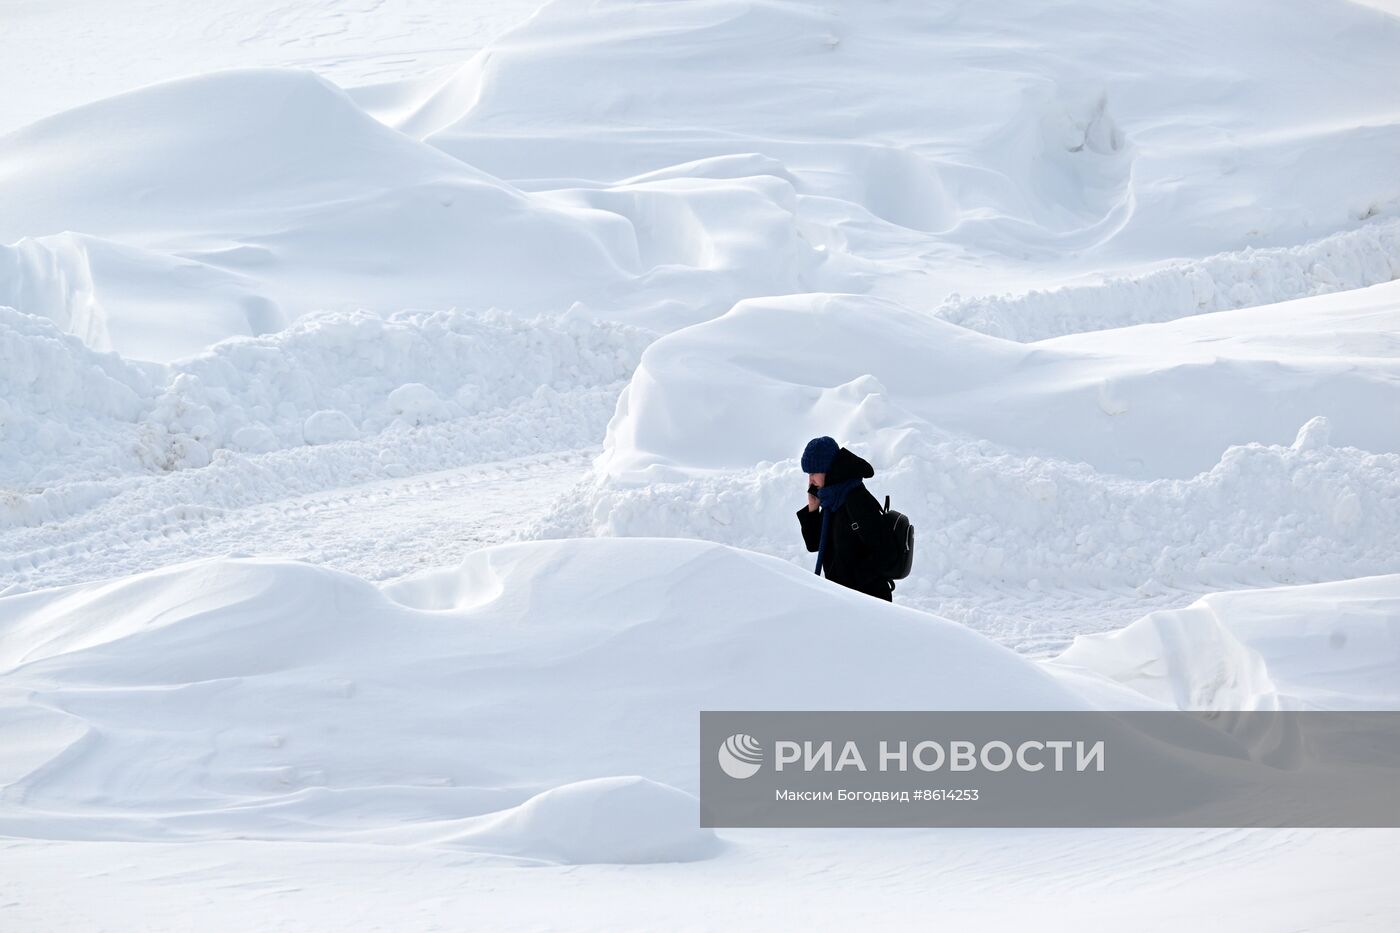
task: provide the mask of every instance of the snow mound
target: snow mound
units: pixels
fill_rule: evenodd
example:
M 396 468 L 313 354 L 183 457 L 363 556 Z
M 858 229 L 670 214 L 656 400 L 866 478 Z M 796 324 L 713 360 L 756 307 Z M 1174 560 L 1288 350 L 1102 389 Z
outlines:
M 132 363 L 113 353 L 96 352 L 41 318 L 0 307 L 0 426 L 0 479 L 47 498 L 49 505 L 28 507 L 23 500 L 0 503 L 0 525 L 54 517 L 52 507 L 68 486 L 120 475 L 207 466 L 218 451 L 256 453 L 412 429 L 423 423 L 478 416 L 527 399 L 562 408 L 561 395 L 615 384 L 631 372 L 649 335 L 625 326 L 598 322 L 578 313 L 531 319 L 498 312 L 402 312 L 383 317 L 366 312 L 311 314 L 277 334 L 222 342 L 206 353 L 166 366 Z
M 1395 214 L 1400 192 L 1386 156 L 1400 141 L 1392 57 L 1400 26 L 1374 12 L 1342 4 L 1301 13 L 1254 0 L 1227 9 L 1199 0 L 1171 7 L 1093 0 L 1066 11 L 959 9 L 921 3 L 564 2 L 553 3 L 442 82 L 408 82 L 358 94 L 386 124 L 322 78 L 285 68 L 231 70 L 159 84 L 60 113 L 0 138 L 0 301 L 50 318 L 93 348 L 162 363 L 186 357 L 225 337 L 268 334 L 313 311 L 502 308 L 524 314 L 558 313 L 579 302 L 595 315 L 664 332 L 712 318 L 744 298 L 818 291 L 870 293 L 914 307 L 939 306 L 946 316 L 1004 336 L 1026 338 L 1309 294 L 1351 282 L 1377 282 L 1394 249 L 1383 235 L 1378 257 L 1355 228 Z M 1102 288 L 1001 299 L 948 298 L 1081 280 L 1108 268 L 1120 276 Z M 1345 61 L 1314 65 L 1317 34 L 1348 34 Z M 1273 248 L 1226 261 L 1160 271 L 1160 264 L 1251 247 Z M 1360 276 L 1333 248 L 1366 254 Z M 1334 233 L 1360 240 L 1296 248 Z
M 698 827 L 699 800 L 683 791 L 636 776 L 580 781 L 544 792 L 512 810 L 479 819 L 479 824 L 451 840 L 456 844 L 500 854 L 539 859 L 568 864 L 683 862 L 715 856 L 722 846 L 712 831 Z
M 598 539 L 503 546 L 475 552 L 459 567 L 377 588 L 357 577 L 298 563 L 233 558 L 187 564 L 116 580 L 0 598 L 0 776 L 0 833 L 29 836 L 126 839 L 223 835 L 318 838 L 398 832 L 564 862 L 700 857 L 704 838 L 682 830 L 697 780 L 695 712 L 711 708 L 978 709 L 1082 709 L 1086 702 L 1045 669 L 951 622 L 854 594 L 770 557 L 692 541 Z M 632 773 L 678 790 L 632 780 L 563 786 Z
M 320 410 L 309 416 L 303 424 L 303 434 L 306 444 L 319 445 L 354 439 L 358 434 L 358 430 L 348 416 L 342 412 L 333 410 Z
M 905 2 L 756 3 L 727 0 L 642 4 L 555 2 L 410 108 L 397 126 L 501 177 L 520 180 L 585 177 L 608 182 L 699 159 L 755 152 L 780 160 L 801 183 L 800 193 L 840 202 L 851 225 L 882 222 L 916 234 L 911 243 L 946 237 L 978 253 L 1060 259 L 1070 251 L 1158 259 L 1262 245 L 1288 245 L 1351 225 L 1366 214 L 1393 209 L 1399 190 L 1383 159 L 1400 134 L 1392 109 L 1398 82 L 1390 64 L 1400 25 L 1381 14 L 1343 3 L 1316 10 L 1283 10 L 1262 0 L 1221 7 L 1203 0 L 1162 6 L 1101 0 L 1051 9 L 1029 4 L 1009 17 L 1004 9 Z M 1346 61 L 1319 63 L 1315 53 L 1319 33 L 1347 35 Z
M 871 443 L 854 447 L 873 461 L 878 472 L 870 487 L 912 518 L 919 540 L 913 575 L 900 585 L 901 600 L 931 608 L 942 595 L 981 598 L 1003 586 L 1072 590 L 1087 586 L 1161 597 L 1172 587 L 1189 589 L 1277 584 L 1388 572 L 1394 565 L 1391 528 L 1400 520 L 1399 456 L 1333 446 L 1309 452 L 1282 445 L 1247 445 L 1230 448 L 1211 470 L 1186 480 L 1135 481 L 1104 476 L 1087 467 L 1038 457 L 1020 457 L 982 441 L 932 438 L 915 433 L 896 442 L 888 459 Z M 794 457 L 737 471 L 721 471 L 680 480 L 631 486 L 602 481 L 529 529 L 537 537 L 600 534 L 625 536 L 673 535 L 723 541 L 812 564 L 796 533 L 793 513 L 802 503 L 803 478 Z
M 0 242 L 73 230 L 96 235 L 141 233 L 168 234 L 197 220 L 215 229 L 254 229 L 269 213 L 448 179 L 470 179 L 509 198 L 509 187 L 393 131 L 368 116 L 341 90 L 310 72 L 290 69 L 237 69 L 154 85 L 61 113 L 0 138 L 0 190 L 5 192 L 7 211 L 0 223 Z
M 616 253 L 623 268 L 634 275 L 626 304 L 608 311 L 606 316 L 665 331 L 712 318 L 748 295 L 797 293 L 841 278 L 823 267 L 827 257 L 809 241 L 800 224 L 796 194 L 784 171 L 760 160 L 703 160 L 606 187 L 566 188 L 549 192 L 552 201 L 618 221 L 627 234 Z
M 1400 222 L 1383 220 L 1296 247 L 1244 250 L 1179 264 L 1132 276 L 1114 276 L 1097 283 L 1031 291 L 1020 295 L 963 298 L 954 294 L 934 311 L 939 317 L 986 334 L 1025 342 L 1142 323 L 1164 322 L 1200 313 L 1257 306 L 1384 283 L 1400 278 Z
M 1020 586 L 1189 588 L 1309 582 L 1392 570 L 1391 530 L 1400 517 L 1400 440 L 1394 420 L 1373 416 L 1397 406 L 1400 286 L 1386 284 L 1357 292 L 1025 344 L 999 340 L 862 297 L 814 296 L 747 301 L 722 318 L 666 336 L 648 347 L 611 423 L 595 486 L 531 534 L 681 535 L 718 540 L 807 562 L 792 521 L 804 485 L 795 458 L 809 437 L 830 433 L 871 460 L 878 474 L 871 487 L 909 515 L 920 533 L 915 575 L 900 590 L 916 600 L 1004 583 Z
M 1390 575 L 1303 586 L 1209 594 L 1185 609 L 1153 612 L 1118 632 L 1080 637 L 1054 661 L 1057 665 L 1094 672 L 1152 698 L 1182 709 L 1237 710 L 1295 708 L 1400 709 L 1400 576 Z
M 438 394 L 431 388 L 421 383 L 405 383 L 388 395 L 388 403 L 392 411 L 416 424 L 441 420 L 448 416 L 448 409 Z
M 1100 471 L 1132 476 L 1186 478 L 1211 468 L 1231 445 L 1290 442 L 1302 423 L 1320 414 L 1332 421 L 1334 443 L 1380 452 L 1400 452 L 1400 432 L 1393 420 L 1373 417 L 1399 404 L 1400 352 L 1388 335 L 1400 326 L 1400 284 L 1173 322 L 1076 335 L 1027 346 L 994 339 L 867 297 L 820 295 L 748 300 L 718 319 L 665 336 L 647 349 L 610 429 L 603 473 L 619 483 L 678 478 L 687 470 L 733 469 L 790 458 L 812 436 L 829 433 L 847 442 L 870 442 L 889 461 L 896 440 L 918 425 L 988 440 L 1016 452 L 1088 464 Z
M 522 313 L 559 313 L 580 302 L 606 317 L 664 330 L 712 317 L 747 295 L 806 290 L 826 257 L 801 235 L 792 183 L 764 157 L 679 168 L 608 189 L 586 182 L 528 194 L 373 119 L 345 93 L 307 71 L 246 68 L 160 84 L 68 111 L 0 138 L 0 197 L 8 206 L 0 225 L 0 261 L 0 298 L 27 313 L 45 315 L 95 349 L 114 349 L 131 358 L 166 362 L 194 354 L 228 336 L 259 336 L 315 310 L 393 312 L 404 308 L 499 307 Z M 95 140 L 101 140 L 103 159 L 88 157 Z
M 142 359 L 164 360 L 194 355 L 230 334 L 259 334 L 279 330 L 286 322 L 279 307 L 259 292 L 257 283 L 236 271 L 86 235 L 67 233 L 19 240 L 13 247 L 0 246 L 0 303 L 50 319 L 63 331 L 76 335 L 92 350 L 115 350 Z M 199 314 L 186 313 L 195 306 Z
M 0 223 L 0 244 L 32 239 L 0 267 L 0 295 L 13 295 L 20 310 L 47 315 L 101 349 L 114 348 L 136 358 L 164 361 L 190 354 L 223 337 L 263 333 L 312 310 L 369 308 L 386 313 L 406 307 L 501 306 L 525 312 L 562 311 L 576 299 L 622 281 L 614 250 L 623 225 L 617 217 L 570 208 L 520 191 L 372 119 L 343 92 L 307 71 L 252 69 L 222 72 L 149 87 L 57 115 L 0 138 L 0 197 L 8 207 Z M 174 317 L 173 335 L 154 325 Z M 534 274 L 547 256 L 551 275 Z M 67 230 L 82 237 L 49 242 Z

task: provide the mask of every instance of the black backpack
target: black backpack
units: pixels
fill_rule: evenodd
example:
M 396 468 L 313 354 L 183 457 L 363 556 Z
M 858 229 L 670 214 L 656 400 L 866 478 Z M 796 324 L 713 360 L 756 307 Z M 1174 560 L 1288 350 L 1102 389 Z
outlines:
M 892 581 L 906 578 L 910 574 L 912 567 L 914 539 L 914 529 L 907 516 L 890 508 L 890 499 L 887 494 L 882 511 L 875 513 L 876 528 L 874 540 L 862 530 L 858 521 L 851 522 L 851 528 L 877 556 L 883 577 Z
M 906 515 L 890 509 L 890 498 L 887 494 L 884 503 L 884 508 L 881 517 L 893 541 L 890 565 L 890 579 L 899 580 L 907 577 L 912 568 L 914 541 L 914 528 Z

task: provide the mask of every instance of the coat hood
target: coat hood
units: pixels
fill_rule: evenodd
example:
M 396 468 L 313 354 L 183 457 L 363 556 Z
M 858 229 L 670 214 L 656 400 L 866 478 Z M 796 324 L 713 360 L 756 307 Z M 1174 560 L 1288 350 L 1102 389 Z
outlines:
M 874 470 L 870 463 L 842 446 L 836 453 L 829 468 L 826 472 L 826 481 L 828 485 L 855 479 L 866 479 L 874 476 Z

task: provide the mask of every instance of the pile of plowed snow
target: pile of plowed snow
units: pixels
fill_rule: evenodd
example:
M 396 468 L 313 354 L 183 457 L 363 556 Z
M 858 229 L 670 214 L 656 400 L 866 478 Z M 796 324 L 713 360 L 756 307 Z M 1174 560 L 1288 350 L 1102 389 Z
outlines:
M 412 82 L 348 94 L 313 74 L 286 69 L 237 69 L 151 86 L 61 113 L 0 137 L 0 302 L 50 318 L 95 348 L 160 362 L 187 356 L 226 336 L 267 334 L 314 310 L 489 309 L 552 314 L 581 301 L 596 315 L 666 331 L 717 316 L 743 298 L 814 291 L 872 292 L 1011 336 L 1047 336 L 1103 319 L 1121 323 L 1314 293 L 1335 284 L 1379 281 L 1374 261 L 1360 277 L 1332 266 L 1326 239 L 1394 216 L 1400 188 L 1386 155 L 1400 139 L 1392 107 L 1400 86 L 1392 61 L 1400 23 L 1350 3 L 1294 11 L 1258 0 L 1229 5 L 1193 0 L 1172 5 L 1095 0 L 1053 10 L 858 2 L 784 3 L 695 0 L 682 4 L 560 0 L 437 83 Z M 1267 246 L 1276 252 L 1127 289 L 1132 296 L 1157 295 L 1140 312 L 1105 307 L 1101 291 L 1066 298 L 977 300 L 1110 271 L 1141 282 L 1143 266 Z M 1317 60 L 1317 35 L 1346 35 L 1347 55 Z
M 1030 661 L 944 619 L 863 597 L 766 556 L 688 540 L 594 540 L 506 545 L 476 552 L 460 565 L 376 588 L 359 577 L 297 563 L 232 558 L 187 564 L 116 580 L 0 598 L 0 832 L 18 838 L 150 841 L 230 838 L 328 840 L 447 846 L 494 855 L 565 863 L 686 861 L 719 852 L 719 840 L 697 826 L 696 711 L 707 709 L 1235 709 L 1288 705 L 1350 707 L 1395 703 L 1397 577 L 1282 591 L 1217 595 L 1182 613 L 1151 615 L 1113 636 L 1081 640 L 1053 664 Z M 1219 744 L 1212 732 L 1169 743 L 1124 729 L 1114 739 L 1137 745 L 1146 762 L 1197 776 L 1194 743 Z
M 1400 326 L 1400 286 L 1385 285 L 1349 293 L 1023 345 L 988 337 L 866 298 L 819 296 L 749 301 L 717 320 L 668 335 L 648 348 L 611 424 L 592 496 L 539 533 L 675 534 L 717 539 L 793 557 L 799 551 L 792 512 L 804 501 L 796 458 L 807 438 L 828 432 L 867 456 L 877 468 L 876 492 L 889 494 L 921 531 L 913 593 L 972 580 L 1139 586 L 1153 581 L 1190 586 L 1302 582 L 1392 569 L 1392 531 L 1400 522 L 1400 436 L 1395 419 L 1376 416 L 1400 406 L 1400 348 L 1390 335 Z
M 1097 277 L 1102 280 L 1019 294 L 972 298 L 951 295 L 935 311 L 944 319 L 987 334 L 1025 342 L 1135 324 L 1169 321 L 1195 314 L 1257 306 L 1385 283 L 1400 278 L 1400 221 L 1377 221 L 1299 246 L 1222 253 L 1202 260 L 1177 263 L 1136 275 Z
M 528 194 L 374 120 L 339 89 L 304 71 L 261 69 L 223 72 L 142 89 L 48 118 L 0 139 L 0 197 L 8 206 L 0 223 L 0 250 L 0 301 L 50 318 L 93 348 L 160 362 L 188 356 L 225 337 L 269 333 L 309 311 L 370 309 L 384 314 L 404 308 L 501 307 L 523 313 L 562 312 L 581 301 L 612 315 L 669 327 L 712 317 L 746 295 L 805 290 L 805 276 L 823 257 L 797 233 L 791 182 L 762 172 L 756 177 L 643 179 L 606 191 Z M 90 158 L 98 139 L 103 158 Z
M 640 4 L 611 0 L 592 3 L 556 2 L 429 94 L 399 103 L 395 125 L 504 179 L 618 179 L 698 159 L 753 152 L 780 160 L 822 204 L 812 215 L 840 213 L 856 228 L 830 232 L 843 247 L 872 259 L 880 236 L 859 228 L 886 225 L 916 234 L 910 242 L 952 241 L 971 251 L 1074 263 L 1071 253 L 1132 258 L 1205 255 L 1248 245 L 1294 245 L 1393 207 L 1400 188 L 1385 158 L 1400 136 L 1393 109 L 1400 80 L 1391 65 L 1400 25 L 1380 12 L 1345 3 L 1290 9 L 1262 0 L 1222 5 L 1204 0 L 1161 4 L 1112 0 L 1017 7 L 896 2 L 755 3 L 732 0 Z M 1319 60 L 1317 35 L 1346 36 L 1346 56 Z
M 340 443 L 476 416 L 535 399 L 548 409 L 552 400 L 616 384 L 630 374 L 650 336 L 631 327 L 599 322 L 579 313 L 527 319 L 499 312 L 403 312 L 384 317 L 363 312 L 314 314 L 275 335 L 226 341 L 203 354 L 170 365 L 136 364 L 112 353 L 96 352 L 43 319 L 0 307 L 0 388 L 0 481 L 16 486 L 16 497 L 0 505 L 0 525 L 45 519 L 69 487 L 124 474 L 207 466 L 218 452 L 253 454 L 305 445 Z M 496 438 L 497 456 L 513 454 L 511 437 Z M 563 440 L 573 435 L 567 427 L 540 425 Z M 574 439 L 577 446 L 594 442 L 591 435 Z
M 791 458 L 810 437 L 826 432 L 845 440 L 889 446 L 892 434 L 924 422 L 950 434 L 985 439 L 1016 453 L 1086 463 L 1101 472 L 1148 478 L 1189 477 L 1213 466 L 1230 445 L 1289 442 L 1310 418 L 1324 415 L 1332 425 L 1332 442 L 1379 452 L 1400 452 L 1400 423 L 1375 415 L 1400 403 L 1400 347 L 1390 335 L 1400 328 L 1400 283 L 1348 293 L 1150 325 L 1076 335 L 1029 345 L 994 339 L 866 297 L 822 295 L 750 300 L 719 319 L 663 337 L 647 349 L 610 429 L 605 475 L 622 483 L 675 478 L 687 470 L 729 469 Z
M 105 346 L 138 358 L 165 360 L 192 352 L 210 338 L 259 332 L 255 327 L 318 308 L 450 306 L 470 297 L 472 308 L 500 305 L 523 311 L 566 308 L 573 300 L 619 277 L 605 225 L 521 192 L 375 121 L 339 89 L 307 72 L 265 69 L 224 72 L 155 86 L 69 111 L 0 138 L 0 195 L 8 206 L 0 223 L 0 244 L 72 231 L 122 243 L 128 250 L 121 274 L 103 275 L 101 267 L 116 247 L 88 240 L 67 241 L 63 251 L 44 239 L 30 251 L 49 250 L 47 263 L 19 263 L 6 290 L 26 294 L 52 293 L 58 279 L 86 278 L 89 302 L 139 310 L 140 292 L 170 270 L 191 287 L 185 319 L 162 318 L 153 333 L 149 317 L 107 320 Z M 261 301 L 241 327 L 222 310 L 234 285 Z M 551 258 L 550 276 L 532 274 L 545 254 Z M 215 293 L 208 302 L 197 297 L 206 287 Z
M 1304 586 L 1209 594 L 1185 609 L 1155 612 L 1116 632 L 1080 637 L 1055 660 L 1057 665 L 1094 672 L 1170 706 L 1189 709 L 1226 710 L 1310 708 L 1400 710 L 1400 576 L 1389 575 Z
M 1078 709 L 1088 703 L 1059 676 L 955 624 L 848 592 L 769 557 L 698 542 L 607 539 L 504 546 L 473 553 L 462 566 L 378 588 L 354 576 L 296 563 L 229 559 L 189 564 L 112 581 L 0 598 L 0 833 L 45 838 L 303 837 L 451 843 L 497 853 L 571 862 L 698 858 L 714 851 L 711 835 L 696 828 L 697 709 Z

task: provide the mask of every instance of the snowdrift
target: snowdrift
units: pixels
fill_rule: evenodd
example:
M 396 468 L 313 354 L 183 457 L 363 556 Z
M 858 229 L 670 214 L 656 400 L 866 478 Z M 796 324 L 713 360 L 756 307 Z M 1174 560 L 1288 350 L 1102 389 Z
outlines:
M 493 312 L 403 312 L 383 318 L 366 312 L 311 315 L 276 335 L 223 342 L 209 352 L 169 366 L 132 363 L 113 353 L 96 352 L 41 318 L 0 307 L 0 436 L 0 481 L 14 486 L 13 494 L 0 504 L 0 527 L 52 519 L 115 489 L 99 483 L 130 475 L 206 467 L 220 458 L 364 439 L 387 464 L 401 464 L 420 448 L 420 467 L 431 468 L 434 443 L 516 456 L 535 434 L 555 442 L 594 443 L 621 382 L 635 365 L 648 336 L 632 328 L 598 322 L 579 314 L 534 319 Z M 267 471 L 242 462 L 234 478 L 190 480 L 224 502 Z M 480 421 L 526 404 L 539 411 L 517 411 L 514 427 Z M 335 453 L 327 452 L 299 469 L 334 470 Z M 435 440 L 414 429 L 455 424 L 458 428 Z M 599 410 L 580 420 L 580 403 Z M 464 419 L 476 425 L 463 435 Z
M 795 458 L 808 437 L 828 432 L 873 460 L 879 493 L 889 493 L 921 530 L 921 552 L 911 592 L 969 579 L 1141 585 L 1151 580 L 1194 585 L 1288 582 L 1390 570 L 1389 530 L 1400 517 L 1400 434 L 1393 419 L 1375 417 L 1400 405 L 1400 360 L 1389 334 L 1400 324 L 1400 288 L 1388 284 L 1356 292 L 1026 344 L 995 339 L 865 297 L 813 296 L 747 301 L 722 318 L 663 337 L 648 348 L 611 422 L 592 502 L 542 533 L 683 534 L 795 556 L 792 512 L 802 500 Z
M 0 826 L 22 889 L 56 863 L 55 900 L 209 913 L 209 893 L 255 890 L 272 926 L 294 915 L 272 875 L 325 881 L 312 927 L 368 908 L 423 917 L 477 859 L 554 864 L 682 862 L 712 858 L 726 843 L 697 827 L 695 713 L 701 708 L 1400 708 L 1396 576 L 1207 596 L 1037 663 L 917 607 L 962 606 L 989 631 L 1102 627 L 1216 589 L 1394 573 L 1400 510 L 1399 345 L 1400 146 L 1400 22 L 1358 4 L 1115 0 L 1001 5 L 849 0 L 559 0 L 449 76 L 345 92 L 303 70 L 239 69 L 145 87 L 0 135 L 0 586 L 0 739 Z M 924 837 L 740 839 L 754 857 L 665 878 L 724 899 L 712 916 L 791 923 L 794 891 L 828 925 L 843 919 L 827 892 L 880 885 L 892 925 L 939 902 L 975 925 L 1036 916 L 1049 897 L 1103 878 L 1061 922 L 1081 928 L 1110 905 L 1139 926 L 1142 891 L 1109 896 L 1125 865 L 1174 904 L 1156 923 L 1185 928 L 1205 906 L 1259 905 L 1281 876 L 1302 886 L 1281 921 L 1336 925 L 1377 916 L 1389 893 L 1384 843 L 1295 834 L 1282 867 L 1272 842 L 1233 832 L 1072 844 L 987 845 L 952 857 Z M 816 580 L 796 542 L 797 451 L 815 433 L 833 433 L 877 464 L 877 483 L 920 528 L 916 572 L 889 607 Z M 422 23 L 464 16 L 458 7 L 356 15 L 336 6 L 261 11 L 244 38 L 275 60 L 357 75 L 335 31 L 364 20 L 393 35 L 376 53 L 391 71 L 422 54 Z M 485 874 L 464 895 L 518 927 L 538 903 L 588 920 L 635 876 L 547 871 L 553 899 L 521 875 Z M 439 560 L 456 527 L 424 517 L 459 510 L 494 536 L 586 536 L 479 550 L 458 568 L 372 585 Z M 230 557 L 27 594 L 211 552 L 212 545 L 334 561 L 353 551 L 361 577 L 305 563 Z M 595 483 L 566 497 L 546 523 L 521 529 L 518 502 L 565 489 L 608 426 Z M 1023 896 L 989 915 L 985 895 L 1030 868 Z M 308 547 L 227 531 L 259 522 Z M 516 459 L 558 456 L 548 485 Z M 674 917 L 666 896 L 642 900 L 637 916 Z M 221 9 L 212 30 L 229 34 L 251 14 Z M 115 843 L 55 851 L 58 839 Z
M 503 306 L 522 311 L 564 310 L 575 300 L 621 278 L 613 243 L 619 228 L 601 214 L 586 216 L 530 196 L 376 122 L 339 89 L 305 71 L 264 69 L 229 71 L 157 85 L 69 111 L 0 138 L 0 196 L 8 206 L 0 225 L 0 243 L 39 239 L 21 250 L 48 252 L 43 260 L 1 262 L 0 295 L 51 296 L 67 282 L 83 283 L 82 301 L 20 300 L 20 310 L 47 314 L 64 324 L 79 317 L 94 349 L 116 349 L 130 357 L 163 361 L 193 352 L 224 336 L 260 334 L 312 309 L 369 307 L 387 312 L 407 307 Z M 50 238 L 66 231 L 84 233 L 54 249 Z M 551 275 L 533 274 L 547 255 Z M 118 270 L 109 269 L 115 251 L 125 257 Z M 229 301 L 245 309 L 243 320 L 229 311 Z M 152 295 L 170 311 L 160 315 Z
M 510 179 L 587 178 L 610 181 L 701 158 L 756 152 L 779 160 L 804 183 L 801 192 L 850 204 L 850 216 L 1006 256 L 1095 251 L 1104 256 L 1199 256 L 1249 245 L 1290 245 L 1348 225 L 1374 210 L 1392 209 L 1400 190 L 1383 157 L 1400 138 L 1393 108 L 1400 82 L 1390 65 L 1400 25 L 1380 12 L 1348 4 L 1284 10 L 1262 0 L 1227 7 L 1199 0 L 1171 5 L 1101 0 L 1052 7 L 844 2 L 818 4 L 713 0 L 692 3 L 570 2 L 559 0 L 413 105 L 403 101 L 396 125 L 489 172 Z M 1346 36 L 1346 59 L 1318 59 L 1318 35 Z
M 278 331 L 287 324 L 283 311 L 262 293 L 258 281 L 239 272 L 87 235 L 65 233 L 19 240 L 13 247 L 0 246 L 0 304 L 46 318 L 93 349 L 124 351 L 137 359 L 164 360 L 192 356 L 230 335 L 256 335 Z
M 94 348 L 161 363 L 191 355 L 225 337 L 272 333 L 312 310 L 490 309 L 555 314 L 581 302 L 592 314 L 664 332 L 712 318 L 744 298 L 814 291 L 872 293 L 1008 336 L 1039 336 L 1232 306 L 1382 280 L 1374 256 L 1361 277 L 1320 258 L 1292 276 L 1286 256 L 1157 276 L 1159 263 L 1257 247 L 1327 253 L 1323 239 L 1395 217 L 1400 188 L 1386 156 L 1400 140 L 1393 107 L 1400 85 L 1391 63 L 1400 23 L 1348 3 L 1295 12 L 1254 0 L 1243 5 L 1086 2 L 1063 9 L 954 8 L 915 2 L 822 4 L 697 0 L 683 4 L 559 0 L 434 87 L 413 80 L 357 94 L 386 124 L 322 78 L 292 69 L 238 69 L 154 85 L 51 116 L 0 138 L 0 302 L 50 318 Z M 1014 305 L 1024 292 L 1111 271 L 1151 308 L 1133 313 L 1093 292 Z M 1316 59 L 1318 34 L 1347 37 L 1347 56 Z
M 417 307 L 559 313 L 582 301 L 608 316 L 666 329 L 709 318 L 749 294 L 799 291 L 824 257 L 799 235 L 791 182 L 760 171 L 721 178 L 649 178 L 615 188 L 526 193 L 374 120 L 343 92 L 310 73 L 280 69 L 226 71 L 145 88 L 60 114 L 0 138 L 0 196 L 8 206 L 0 225 L 0 256 L 0 298 L 22 311 L 47 316 L 95 349 L 162 362 L 189 356 L 226 337 L 274 332 L 309 311 L 367 309 L 383 313 Z M 104 158 L 90 158 L 96 140 Z
M 818 295 L 744 301 L 723 318 L 661 338 L 646 351 L 611 432 L 606 472 L 613 479 L 667 478 L 666 466 L 733 469 L 764 460 L 785 460 L 817 433 L 861 441 L 920 422 L 968 436 L 985 438 L 1016 452 L 1086 463 L 1102 472 L 1151 477 L 1188 477 L 1211 467 L 1228 447 L 1252 442 L 1285 443 L 1314 415 L 1329 418 L 1335 443 L 1381 452 L 1400 452 L 1400 426 L 1374 415 L 1399 403 L 1400 356 L 1387 333 L 1400 326 L 1400 286 L 1390 284 L 1347 294 L 1125 329 L 1095 332 L 1027 345 L 995 340 L 875 299 Z M 1230 398 L 1227 411 L 1211 404 L 1218 398 Z
M 953 623 L 853 594 L 772 558 L 710 544 L 670 540 L 589 540 L 504 546 L 474 553 L 462 565 L 377 589 L 359 578 L 298 563 L 227 559 L 188 564 L 107 582 L 0 598 L 0 800 L 0 833 L 46 838 L 332 837 L 445 843 L 497 853 L 574 862 L 703 857 L 714 841 L 694 828 L 696 710 L 711 708 L 966 709 L 1084 709 L 1086 701 L 1041 667 Z
M 1400 278 L 1400 221 L 1376 221 L 1299 246 L 1226 252 L 1200 260 L 1173 263 L 1145 272 L 1107 277 L 1097 281 L 1014 294 L 965 298 L 956 294 L 946 299 L 934 312 L 942 318 L 986 334 L 1025 342 L 1143 323 L 1165 322 L 1196 314 L 1258 306 L 1385 283 Z
M 463 821 L 460 830 L 442 842 L 489 853 L 565 864 L 683 862 L 713 857 L 723 849 L 714 832 L 697 827 L 698 799 L 678 789 L 634 776 L 583 781 L 546 791 L 509 810 Z
M 1185 609 L 1153 612 L 1118 632 L 1080 637 L 1055 660 L 1055 664 L 1100 675 L 1173 707 L 1212 710 L 1238 710 L 1310 708 L 1400 710 L 1400 576 L 1389 575 L 1304 586 L 1209 594 Z
M 503 546 L 475 552 L 461 565 L 382 586 L 307 564 L 249 559 L 213 559 L 115 580 L 0 598 L 0 833 L 23 838 L 158 841 L 240 838 L 434 845 L 481 854 L 556 863 L 689 861 L 717 855 L 721 842 L 697 825 L 696 712 L 703 709 L 1035 709 L 1260 708 L 1283 697 L 1265 688 L 1307 685 L 1312 705 L 1395 703 L 1397 577 L 1294 590 L 1218 595 L 1182 613 L 1155 613 L 1114 636 L 1081 640 L 1053 664 L 1034 663 L 944 619 L 862 597 L 769 557 L 700 541 L 593 539 Z M 1200 726 L 1167 738 L 1107 725 L 1119 741 L 1139 745 L 1134 767 L 1177 768 L 1183 781 L 1217 781 L 1229 738 Z
M 379 124 L 360 110 L 344 92 L 310 72 L 288 69 L 236 69 L 156 85 L 60 113 L 3 137 L 0 174 L 8 205 L 0 235 L 4 241 L 74 230 L 101 236 L 130 233 L 157 240 L 197 224 L 236 233 L 257 230 L 273 218 L 286 219 L 297 209 L 393 189 L 451 180 L 474 183 L 485 204 L 513 199 L 509 187 Z M 99 143 L 103 158 L 92 158 Z

